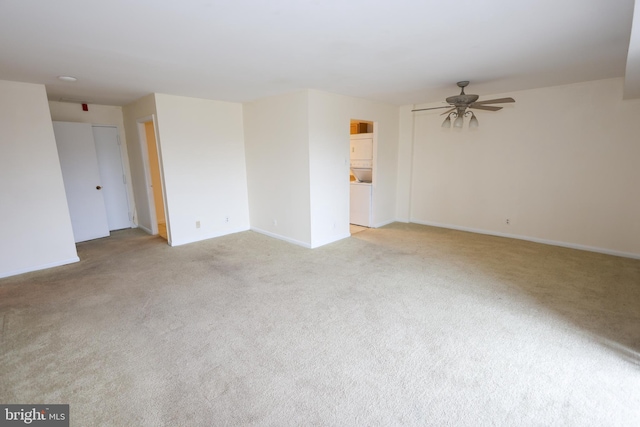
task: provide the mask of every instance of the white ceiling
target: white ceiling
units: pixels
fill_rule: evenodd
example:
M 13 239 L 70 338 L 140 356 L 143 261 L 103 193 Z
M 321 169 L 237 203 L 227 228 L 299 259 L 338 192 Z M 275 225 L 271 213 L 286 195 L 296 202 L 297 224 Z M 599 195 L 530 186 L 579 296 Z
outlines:
M 634 0 L 436 0 L 397 0 L 393 1 L 347 0 L 114 0 L 97 2 L 85 0 L 0 0 L 0 79 L 46 84 L 50 100 L 70 99 L 98 104 L 123 105 L 152 92 L 239 102 L 307 88 L 382 101 L 399 105 L 437 101 L 458 92 L 455 81 L 471 80 L 470 93 L 488 94 L 599 79 L 624 76 L 633 18 Z M 60 74 L 78 77 L 76 84 L 57 81 Z

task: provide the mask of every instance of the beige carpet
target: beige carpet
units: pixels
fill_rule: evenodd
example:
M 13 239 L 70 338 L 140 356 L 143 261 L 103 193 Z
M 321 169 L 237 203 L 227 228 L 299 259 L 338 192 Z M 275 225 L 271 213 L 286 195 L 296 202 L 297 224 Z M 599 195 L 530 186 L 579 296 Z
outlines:
M 369 229 L 368 227 L 360 226 L 361 225 L 350 224 L 350 233 L 351 235 L 356 234 L 360 232 L 365 231 Z
M 640 426 L 640 261 L 437 228 L 398 223 L 372 230 L 312 251 L 249 231 L 175 248 L 138 230 L 120 231 L 110 238 L 79 244 L 80 263 L 0 280 L 0 403 L 69 403 L 74 426 L 208 426 L 212 425 L 311 426 L 534 426 Z

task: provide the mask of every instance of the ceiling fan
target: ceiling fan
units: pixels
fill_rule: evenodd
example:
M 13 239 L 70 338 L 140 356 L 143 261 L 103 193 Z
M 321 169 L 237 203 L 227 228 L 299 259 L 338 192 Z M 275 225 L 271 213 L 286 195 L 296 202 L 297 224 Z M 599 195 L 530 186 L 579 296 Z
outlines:
M 459 128 L 463 127 L 463 117 L 470 116 L 469 127 L 478 127 L 478 121 L 474 113 L 471 109 L 485 110 L 492 111 L 497 111 L 503 108 L 485 104 L 510 103 L 515 101 L 512 97 L 494 99 L 482 101 L 478 101 L 479 95 L 465 94 L 464 88 L 469 85 L 469 81 L 461 81 L 456 84 L 462 89 L 460 95 L 452 96 L 445 99 L 449 106 L 436 107 L 412 110 L 412 112 L 448 108 L 450 109 L 440 115 L 447 115 L 447 119 L 442 123 L 442 127 L 451 128 L 451 119 L 454 118 L 453 126 Z

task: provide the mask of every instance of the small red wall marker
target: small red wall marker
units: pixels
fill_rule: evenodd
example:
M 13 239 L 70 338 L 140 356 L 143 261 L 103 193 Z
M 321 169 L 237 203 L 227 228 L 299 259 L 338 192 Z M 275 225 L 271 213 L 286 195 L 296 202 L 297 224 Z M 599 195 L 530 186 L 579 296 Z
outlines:
M 82 110 L 84 111 L 88 111 L 88 104 L 84 103 L 82 105 Z

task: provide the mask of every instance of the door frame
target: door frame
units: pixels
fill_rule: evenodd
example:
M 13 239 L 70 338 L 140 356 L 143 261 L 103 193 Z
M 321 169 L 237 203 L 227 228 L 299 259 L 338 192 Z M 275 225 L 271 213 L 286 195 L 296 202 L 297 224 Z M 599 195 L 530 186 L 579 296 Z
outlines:
M 379 122 L 375 120 L 359 119 L 351 117 L 348 124 L 350 124 L 352 120 L 371 123 L 372 127 L 372 152 L 372 173 L 371 196 L 370 228 L 377 228 L 375 217 L 376 188 L 378 184 L 378 146 L 379 126 Z M 347 208 L 348 206 L 347 226 L 350 226 L 350 215 L 351 209 L 350 194 L 351 190 L 350 186 L 350 182 L 348 182 L 349 190 L 347 193 Z M 350 142 L 352 134 L 349 133 L 348 146 L 349 160 L 350 158 Z
M 154 114 L 137 119 L 136 122 L 142 155 L 145 183 L 145 187 L 147 194 L 147 201 L 149 209 L 151 224 L 151 235 L 159 235 L 154 196 L 152 188 L 152 181 L 150 167 L 150 161 L 148 151 L 148 141 L 146 135 L 145 123 L 152 122 L 155 135 L 156 148 L 158 155 L 158 161 L 161 186 L 167 231 L 167 242 L 171 246 L 171 236 L 169 220 L 167 209 L 165 185 L 162 157 L 159 141 L 155 114 Z

